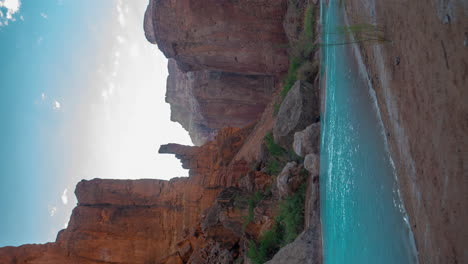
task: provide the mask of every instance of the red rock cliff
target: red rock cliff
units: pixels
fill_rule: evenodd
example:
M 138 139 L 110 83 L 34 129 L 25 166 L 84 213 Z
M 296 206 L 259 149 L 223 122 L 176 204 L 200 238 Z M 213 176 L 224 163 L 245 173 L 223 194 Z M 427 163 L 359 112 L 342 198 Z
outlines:
M 193 147 L 170 144 L 162 147 L 161 152 L 174 154 L 181 159 L 184 167 L 190 169 L 190 177 L 173 179 L 169 181 L 148 179 L 136 180 L 106 180 L 96 179 L 89 181 L 82 180 L 77 186 L 75 192 L 79 203 L 73 211 L 68 227 L 58 234 L 56 242 L 43 245 L 26 245 L 19 247 L 6 247 L 0 249 L 0 263 L 30 263 L 34 264 L 47 263 L 180 263 L 191 256 L 195 249 L 203 249 L 207 241 L 200 228 L 201 218 L 205 210 L 213 205 L 216 197 L 227 186 L 231 186 L 248 170 L 245 162 L 232 162 L 232 159 L 242 145 L 250 129 L 241 129 L 228 128 L 220 131 L 215 141 L 208 143 L 201 147 Z M 203 263 L 203 254 L 197 251 L 197 260 L 190 263 Z
M 175 60 L 170 59 L 168 67 L 169 73 L 167 81 L 166 101 L 171 105 L 171 120 L 178 122 L 188 131 L 195 145 L 200 145 L 212 139 L 219 129 L 229 126 L 243 127 L 259 119 L 266 106 L 270 100 L 274 89 L 275 81 L 273 76 L 263 75 L 250 75 L 207 70 L 184 73 L 179 69 Z
M 256 1 L 244 0 L 231 1 L 225 0 L 151 0 L 146 11 L 144 22 L 145 35 L 150 42 L 156 44 L 165 55 L 176 60 L 183 71 L 192 71 L 208 69 L 222 71 L 252 74 L 274 74 L 288 70 L 288 58 L 286 53 L 287 39 L 282 25 L 288 0 L 260 0 Z

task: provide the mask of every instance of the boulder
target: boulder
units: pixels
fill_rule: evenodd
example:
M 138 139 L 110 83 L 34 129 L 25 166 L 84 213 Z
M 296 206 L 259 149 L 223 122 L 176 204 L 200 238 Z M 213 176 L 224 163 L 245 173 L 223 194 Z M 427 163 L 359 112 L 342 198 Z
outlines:
M 320 172 L 320 157 L 316 154 L 313 153 L 306 155 L 304 161 L 304 168 L 309 172 L 312 177 L 318 176 Z
M 308 154 L 312 153 L 319 154 L 320 150 L 320 121 L 309 126 L 305 129 L 294 134 L 293 149 L 298 156 L 304 157 Z
M 319 230 L 321 229 L 320 220 L 320 188 L 319 175 L 315 176 L 308 177 L 308 182 L 306 192 L 305 201 L 305 205 L 304 220 L 305 228 L 316 228 Z
M 294 193 L 298 189 L 300 185 L 302 180 L 300 174 L 300 168 L 296 162 L 288 162 L 285 166 L 277 178 L 277 190 L 279 198 L 284 198 Z
M 310 83 L 302 81 L 297 81 L 293 86 L 283 101 L 278 112 L 277 119 L 273 129 L 273 133 L 275 142 L 285 148 L 290 149 L 293 142 L 294 133 L 304 129 L 310 124 L 319 121 L 319 90 Z
M 315 229 L 307 229 L 297 237 L 294 242 L 287 245 L 279 250 L 270 261 L 266 262 L 266 264 L 286 264 L 284 263 L 293 264 L 318 264 L 322 263 L 321 253 L 321 240 L 320 233 Z

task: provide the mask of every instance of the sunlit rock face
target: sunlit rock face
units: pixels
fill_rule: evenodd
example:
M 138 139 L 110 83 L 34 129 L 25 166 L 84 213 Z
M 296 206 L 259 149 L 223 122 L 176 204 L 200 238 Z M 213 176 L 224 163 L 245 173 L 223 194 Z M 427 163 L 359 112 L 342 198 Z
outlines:
M 0 263 L 34 264 L 93 263 L 181 263 L 193 254 L 194 250 L 208 247 L 210 237 L 209 230 L 201 231 L 200 224 L 204 211 L 213 205 L 217 196 L 223 189 L 236 183 L 242 175 L 246 174 L 248 167 L 246 162 L 231 160 L 242 145 L 250 129 L 227 128 L 220 131 L 215 140 L 200 147 L 194 147 L 171 144 L 162 147 L 160 152 L 174 154 L 182 161 L 184 167 L 190 169 L 190 178 L 176 178 L 169 181 L 151 179 L 133 180 L 109 180 L 95 179 L 78 183 L 75 192 L 79 204 L 73 211 L 68 227 L 58 234 L 56 242 L 43 245 L 26 245 L 19 247 L 0 248 Z M 220 246 L 213 242 L 212 246 Z
M 175 60 L 170 59 L 168 66 L 169 74 L 167 82 L 166 102 L 171 105 L 171 120 L 178 122 L 188 131 L 194 144 L 200 145 L 213 138 L 219 129 L 229 126 L 242 127 L 250 124 L 258 119 L 271 99 L 274 88 L 274 77 L 265 75 L 248 75 L 207 70 L 184 73 L 179 69 Z
M 144 22 L 145 35 L 150 42 L 156 44 L 166 57 L 175 59 L 183 71 L 192 71 L 208 69 L 222 71 L 252 74 L 275 74 L 287 70 L 288 64 L 288 58 L 286 53 L 287 39 L 282 25 L 288 0 L 260 0 L 256 1 L 246 0 L 227 1 L 213 0 L 151 0 L 146 11 Z
M 270 100 L 274 86 L 274 78 L 287 71 L 288 64 L 287 47 L 287 38 L 283 28 L 283 21 L 287 6 L 287 0 L 272 1 L 268 0 L 253 1 L 247 0 L 226 1 L 212 0 L 150 0 L 145 14 L 144 23 L 145 37 L 152 43 L 156 44 L 166 57 L 170 58 L 166 100 L 171 106 L 171 120 L 179 122 L 189 133 L 195 145 L 200 145 L 212 139 L 219 129 L 228 126 L 243 127 L 257 120 Z

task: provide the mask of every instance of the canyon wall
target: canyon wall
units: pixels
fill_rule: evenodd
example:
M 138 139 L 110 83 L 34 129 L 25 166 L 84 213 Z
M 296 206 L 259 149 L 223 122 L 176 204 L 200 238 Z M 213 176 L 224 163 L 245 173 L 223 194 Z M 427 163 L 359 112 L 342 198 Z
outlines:
M 287 39 L 282 25 L 287 5 L 287 0 L 259 0 L 255 1 L 247 0 L 230 1 L 226 0 L 151 0 L 145 13 L 144 26 L 146 38 L 152 43 L 156 44 L 166 57 L 175 59 L 182 71 L 212 70 L 252 74 L 268 74 L 272 75 L 287 70 L 288 64 L 287 49 Z
M 188 257 L 194 255 L 191 263 L 207 263 L 204 259 L 211 254 L 203 254 L 208 246 L 211 251 L 215 246 L 219 251 L 226 250 L 215 241 L 220 232 L 227 232 L 223 229 L 201 228 L 200 224 L 206 210 L 214 205 L 216 197 L 228 186 L 232 186 L 249 170 L 246 162 L 232 160 L 252 128 L 241 129 L 227 128 L 220 131 L 215 140 L 200 147 L 194 147 L 172 144 L 161 146 L 161 152 L 175 154 L 190 171 L 190 178 L 176 178 L 169 181 L 149 179 L 133 180 L 108 180 L 96 179 L 88 181 L 84 180 L 78 183 L 75 192 L 79 204 L 73 211 L 68 227 L 58 234 L 56 242 L 43 245 L 26 245 L 19 247 L 6 247 L 0 249 L 0 263 L 30 263 L 34 264 L 47 263 L 177 263 L 186 262 Z M 226 235 L 226 239 L 233 239 L 232 235 Z M 238 242 L 234 237 L 233 245 Z
M 219 129 L 229 126 L 243 127 L 252 123 L 258 119 L 271 99 L 275 85 L 275 77 L 266 75 L 251 75 L 209 70 L 204 70 L 184 73 L 179 69 L 175 60 L 170 59 L 168 66 L 169 75 L 167 81 L 166 101 L 171 105 L 171 120 L 178 122 L 188 131 L 195 145 L 200 145 L 212 139 Z
M 234 1 L 218 0 L 199 1 L 193 0 L 151 0 L 145 13 L 144 28 L 146 37 L 151 43 L 156 44 L 169 60 L 166 101 L 171 105 L 171 120 L 179 122 L 189 133 L 194 144 L 200 145 L 213 138 L 219 129 L 226 126 L 243 127 L 257 120 L 270 100 L 278 75 L 286 71 L 288 66 L 288 58 L 287 54 L 288 40 L 283 28 L 283 20 L 286 12 L 287 0 L 273 1 L 263 0 L 259 1 L 243 0 Z
M 246 242 L 256 237 L 272 225 L 272 201 L 266 199 L 256 206 L 252 223 L 244 226 L 247 207 L 246 202 L 234 205 L 237 197 L 246 197 L 256 190 L 263 189 L 272 184 L 272 177 L 257 169 L 252 170 L 253 162 L 237 158 L 241 148 L 251 148 L 260 149 L 265 131 L 271 127 L 271 112 L 258 130 L 257 137 L 250 137 L 255 122 L 259 119 L 268 104 L 278 83 L 278 78 L 288 68 L 287 41 L 282 25 L 287 1 L 213 0 L 150 0 L 144 19 L 145 35 L 150 42 L 155 43 L 170 60 L 166 99 L 171 106 L 171 119 L 182 124 L 197 145 L 193 147 L 174 144 L 161 146 L 160 153 L 175 154 L 189 172 L 189 178 L 178 178 L 167 181 L 151 179 L 133 180 L 83 180 L 76 186 L 77 206 L 73 211 L 68 227 L 59 233 L 55 242 L 42 245 L 28 245 L 0 248 L 0 263 L 32 264 L 53 263 L 83 263 L 87 264 L 120 263 L 168 264 L 181 263 L 231 263 L 245 253 Z M 249 144 L 243 144 L 249 136 Z M 240 129 L 227 126 L 244 127 Z

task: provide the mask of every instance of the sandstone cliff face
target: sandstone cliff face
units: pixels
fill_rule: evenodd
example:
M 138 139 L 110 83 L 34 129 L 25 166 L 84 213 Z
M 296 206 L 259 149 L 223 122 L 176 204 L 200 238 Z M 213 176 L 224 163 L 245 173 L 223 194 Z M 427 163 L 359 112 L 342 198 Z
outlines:
M 136 180 L 106 180 L 96 179 L 89 181 L 80 181 L 75 190 L 79 205 L 74 209 L 68 227 L 60 232 L 55 243 L 40 245 L 27 245 L 19 247 L 8 247 L 0 249 L 0 263 L 182 263 L 197 250 L 200 261 L 190 263 L 204 263 L 202 251 L 209 245 L 224 250 L 217 242 L 205 236 L 201 230 L 200 223 L 205 211 L 213 205 L 218 194 L 227 186 L 233 185 L 248 170 L 247 163 L 240 161 L 232 162 L 233 157 L 241 146 L 250 129 L 227 128 L 221 131 L 215 140 L 201 147 L 191 147 L 172 144 L 162 147 L 162 152 L 176 154 L 181 160 L 185 168 L 190 168 L 190 177 L 173 179 L 169 181 L 148 179 Z
M 175 59 L 183 71 L 192 71 L 208 69 L 222 71 L 252 74 L 274 74 L 286 71 L 288 66 L 288 60 L 286 52 L 287 41 L 282 24 L 288 0 L 261 0 L 257 1 L 243 0 L 232 1 L 224 0 L 151 0 L 145 13 L 144 26 L 146 38 L 152 43 L 157 44 L 166 57 Z
M 207 70 L 184 73 L 179 69 L 175 60 L 170 59 L 168 65 L 169 75 L 167 81 L 166 101 L 171 105 L 171 120 L 178 122 L 188 131 L 195 145 L 200 145 L 212 139 L 219 129 L 229 126 L 243 127 L 257 121 L 271 98 L 275 84 L 274 77 L 266 75 L 249 75 Z
M 171 120 L 179 122 L 189 133 L 195 145 L 200 145 L 212 138 L 220 128 L 228 126 L 243 127 L 258 119 L 270 99 L 275 86 L 274 79 L 287 70 L 288 65 L 287 46 L 287 38 L 283 28 L 283 19 L 286 12 L 287 0 L 272 1 L 266 0 L 257 1 L 243 0 L 232 1 L 224 0 L 208 0 L 204 1 L 190 0 L 150 0 L 144 19 L 144 27 L 146 38 L 152 43 L 156 44 L 166 57 L 170 58 L 166 100 L 171 106 Z

